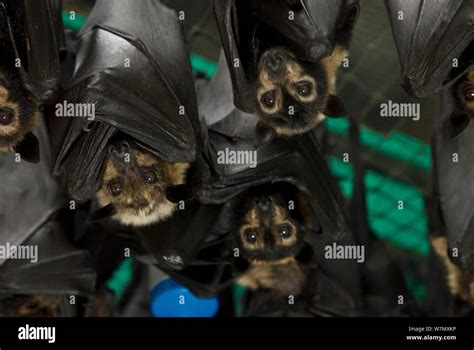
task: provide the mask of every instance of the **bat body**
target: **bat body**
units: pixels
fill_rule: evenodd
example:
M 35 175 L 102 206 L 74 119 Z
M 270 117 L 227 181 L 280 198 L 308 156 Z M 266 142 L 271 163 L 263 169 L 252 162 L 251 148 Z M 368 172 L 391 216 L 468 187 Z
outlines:
M 69 105 L 87 105 L 95 112 L 91 119 L 79 114 L 74 118 L 58 118 L 54 115 L 48 115 L 55 161 L 54 174 L 59 176 L 68 195 L 76 200 L 91 200 L 101 189 L 103 170 L 109 156 L 109 147 L 119 136 L 124 135 L 161 160 L 172 163 L 188 163 L 193 161 L 200 152 L 201 135 L 191 68 L 179 20 L 175 12 L 164 6 L 161 2 L 152 0 L 136 1 L 131 0 L 103 1 L 99 0 L 95 4 L 84 26 L 77 37 L 77 48 L 74 72 L 65 90 L 64 99 Z M 125 223 L 132 225 L 142 225 L 153 220 L 142 212 L 142 218 L 136 220 L 123 217 Z M 104 200 L 110 201 L 110 195 L 103 193 Z M 112 59 L 109 52 L 114 52 Z
M 274 0 L 257 1 L 251 0 L 241 1 L 227 0 L 214 2 L 214 9 L 232 79 L 234 92 L 234 101 L 237 108 L 249 113 L 256 113 L 260 121 L 257 131 L 262 131 L 266 127 L 278 135 L 290 136 L 306 133 L 320 123 L 326 115 L 347 115 L 342 103 L 335 95 L 335 89 L 337 73 L 342 62 L 347 56 L 352 30 L 359 13 L 358 1 L 346 0 L 329 3 L 325 0 L 305 1 L 297 2 Z
M 60 65 L 59 52 L 60 48 L 59 37 L 61 36 L 62 26 L 59 20 L 61 6 L 58 1 L 42 0 L 38 1 L 22 0 L 18 1 L 2 0 L 0 4 L 0 152 L 7 152 L 14 151 L 20 153 L 23 159 L 32 162 L 39 161 L 38 141 L 32 132 L 36 129 L 40 115 L 40 106 L 53 101 L 60 84 Z
M 38 123 L 39 113 L 39 103 L 25 87 L 18 66 L 17 56 L 11 41 L 9 27 L 12 29 L 16 36 L 20 52 L 24 53 L 26 49 L 26 44 L 27 40 L 24 21 L 24 11 L 22 6 L 15 5 L 9 1 L 1 4 L 5 11 L 1 17 L 0 24 L 0 152 L 9 152 L 14 151 L 21 143 L 29 133 L 35 129 Z M 7 7 L 11 18 L 11 24 L 6 22 Z
M 280 295 L 300 294 L 305 282 L 305 273 L 295 258 L 303 247 L 305 234 L 304 219 L 300 210 L 298 203 L 294 204 L 297 207 L 292 210 L 288 209 L 297 201 L 297 191 L 286 186 L 271 185 L 254 189 L 242 199 L 243 212 L 237 225 L 236 240 L 242 257 L 250 262 L 250 266 L 247 272 L 239 279 L 240 283 L 254 289 L 262 288 L 275 290 Z
M 337 70 L 347 56 L 347 50 L 337 45 L 332 55 L 317 62 L 305 62 L 300 60 L 290 51 L 282 47 L 273 48 L 264 52 L 259 63 L 256 95 L 258 116 L 260 121 L 274 129 L 278 135 L 294 135 L 303 133 L 313 129 L 324 120 L 329 99 L 334 99 Z
M 169 218 L 177 205 L 166 198 L 166 191 L 169 186 L 183 185 L 189 163 L 170 163 L 162 160 L 152 153 L 139 147 L 134 142 L 120 141 L 111 145 L 105 163 L 102 185 L 96 196 L 98 203 L 102 208 L 112 204 L 114 213 L 113 218 L 123 225 L 130 226 L 146 226 Z

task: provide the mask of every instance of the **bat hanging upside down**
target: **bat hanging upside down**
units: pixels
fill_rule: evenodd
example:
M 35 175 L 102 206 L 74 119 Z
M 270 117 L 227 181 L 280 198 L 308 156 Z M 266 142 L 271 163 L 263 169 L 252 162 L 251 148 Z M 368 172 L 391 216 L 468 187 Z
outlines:
M 340 23 L 336 32 L 334 44 L 331 54 L 316 61 L 305 61 L 296 56 L 290 49 L 283 45 L 276 45 L 263 51 L 258 60 L 256 87 L 256 94 L 257 114 L 261 123 L 274 130 L 275 134 L 291 136 L 305 133 L 312 129 L 325 119 L 325 115 L 339 116 L 348 114 L 343 104 L 335 95 L 337 73 L 344 60 L 348 57 L 348 51 L 352 30 L 358 15 L 358 7 L 354 7 Z
M 171 163 L 163 161 L 150 152 L 143 149 L 134 142 L 121 141 L 110 146 L 104 170 L 102 187 L 97 194 L 97 200 L 102 209 L 108 208 L 113 219 L 126 226 L 143 226 L 150 225 L 169 218 L 173 213 L 177 204 L 167 199 L 167 191 L 169 187 L 184 184 L 189 163 Z
M 273 290 L 280 295 L 296 295 L 301 293 L 306 280 L 306 276 L 303 268 L 296 258 L 303 248 L 308 224 L 307 219 L 309 207 L 302 195 L 292 188 L 278 185 L 270 185 L 251 190 L 251 194 L 244 195 L 242 206 L 242 211 L 238 216 L 238 229 L 236 233 L 236 240 L 242 257 L 249 261 L 250 265 L 248 269 L 240 279 L 239 283 L 252 289 L 264 288 Z
M 274 129 L 277 134 L 290 136 L 304 133 L 316 127 L 325 117 L 325 113 L 329 113 L 328 106 L 334 111 L 344 113 L 343 108 L 339 106 L 340 102 L 335 96 L 335 88 L 337 71 L 343 59 L 347 57 L 347 50 L 340 46 L 336 46 L 331 56 L 324 58 L 318 62 L 305 62 L 299 59 L 290 51 L 283 47 L 272 48 L 264 52 L 259 62 L 257 88 L 256 94 L 259 118 L 262 123 Z

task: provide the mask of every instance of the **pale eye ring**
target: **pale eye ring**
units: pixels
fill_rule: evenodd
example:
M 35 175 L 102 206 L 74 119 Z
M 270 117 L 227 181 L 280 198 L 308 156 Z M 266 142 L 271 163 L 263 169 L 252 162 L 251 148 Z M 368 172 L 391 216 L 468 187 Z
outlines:
M 112 196 L 119 196 L 122 192 L 122 185 L 120 181 L 121 180 L 113 180 L 108 183 L 108 189 Z

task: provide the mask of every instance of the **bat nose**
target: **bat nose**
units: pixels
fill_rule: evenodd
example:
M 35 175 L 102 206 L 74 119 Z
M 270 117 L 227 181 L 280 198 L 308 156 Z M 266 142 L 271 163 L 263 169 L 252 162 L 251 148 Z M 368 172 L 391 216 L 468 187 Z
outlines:
M 272 201 L 271 197 L 269 196 L 261 196 L 263 197 L 258 197 L 256 200 L 256 204 L 262 211 L 266 212 L 270 209 Z
M 283 67 L 283 55 L 279 52 L 266 52 L 263 58 L 263 62 L 266 68 L 270 71 L 274 73 L 277 73 L 281 71 Z
M 116 157 L 120 159 L 124 158 L 126 154 L 128 154 L 130 151 L 130 146 L 128 142 L 124 141 L 122 141 L 109 147 L 109 152 Z
M 264 234 L 264 242 L 266 247 L 271 247 L 275 244 L 275 240 L 273 235 L 271 231 L 270 230 L 266 230 Z

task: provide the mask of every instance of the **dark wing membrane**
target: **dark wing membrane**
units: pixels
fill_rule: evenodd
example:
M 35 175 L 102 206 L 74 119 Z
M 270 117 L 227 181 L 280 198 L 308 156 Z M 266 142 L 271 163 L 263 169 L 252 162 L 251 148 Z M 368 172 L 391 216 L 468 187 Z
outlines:
M 296 138 L 277 138 L 262 146 L 255 145 L 254 136 L 257 116 L 244 113 L 232 106 L 232 102 L 229 96 L 219 95 L 213 100 L 204 99 L 199 101 L 199 107 L 203 114 L 203 120 L 210 122 L 206 147 L 204 151 L 209 167 L 207 174 L 203 175 L 203 183 L 199 196 L 204 203 L 219 204 L 224 203 L 249 188 L 267 183 L 282 181 L 291 183 L 307 196 L 316 216 L 320 221 L 324 232 L 333 237 L 341 236 L 348 231 L 347 217 L 344 207 L 343 200 L 335 184 L 319 146 L 315 133 L 311 132 Z M 235 152 L 247 151 L 256 153 L 256 167 L 252 167 L 248 164 L 230 164 L 222 163 L 219 159 L 219 153 L 227 150 Z M 221 85 L 223 90 L 230 93 L 227 68 L 225 64 L 221 64 L 215 78 L 205 86 L 198 94 L 203 97 L 207 96 L 207 91 L 217 91 Z M 220 108 L 215 110 L 210 108 L 216 104 L 220 104 Z M 227 115 L 214 115 L 219 113 L 227 113 Z
M 33 262 L 28 259 L 10 259 L 0 267 L 0 289 L 1 293 L 47 295 L 51 294 L 92 296 L 94 292 L 96 275 L 90 264 L 89 257 L 86 251 L 76 249 L 67 241 L 66 237 L 59 227 L 53 223 L 48 223 L 32 235 L 22 246 L 37 247 L 37 261 Z
M 59 39 L 63 30 L 60 7 L 56 6 L 54 1 L 46 0 L 25 0 L 25 17 L 29 42 L 28 59 L 28 74 L 26 78 L 26 85 L 33 94 L 41 101 L 52 101 L 56 96 L 60 83 Z
M 75 72 L 71 86 L 74 102 L 95 103 L 96 120 L 112 125 L 133 137 L 155 151 L 162 158 L 171 162 L 183 162 L 192 161 L 197 153 L 199 128 L 193 81 L 189 60 L 179 24 L 175 13 L 156 1 L 147 0 L 143 1 L 120 0 L 115 2 L 105 1 L 98 1 L 78 38 L 79 44 Z
M 441 116 L 433 136 L 433 154 L 437 186 L 436 188 L 443 221 L 446 227 L 449 249 L 457 248 L 458 256 L 452 259 L 462 266 L 470 269 L 474 268 L 474 217 L 472 211 L 474 203 L 474 196 L 472 182 L 474 175 L 474 170 L 471 165 L 474 160 L 474 144 L 473 140 L 474 134 L 472 127 L 468 127 L 461 133 L 452 138 L 450 120 L 451 110 L 447 110 Z M 459 158 L 459 163 L 453 161 L 454 154 Z M 437 234 L 445 234 L 444 231 Z
M 6 0 L 2 0 L 0 4 L 5 17 L 4 21 L 10 38 L 10 45 L 16 58 L 21 59 L 20 73 L 26 88 L 41 102 L 50 102 L 56 97 L 60 83 L 59 39 L 62 29 L 60 9 L 55 2 L 48 0 L 24 0 L 16 2 Z
M 343 21 L 352 10 L 357 8 L 355 15 L 359 14 L 358 13 L 359 0 L 301 0 L 297 1 L 291 0 L 246 0 L 250 7 L 254 12 L 259 21 L 263 22 L 285 38 L 288 44 L 299 57 L 305 60 L 314 61 L 326 56 L 330 55 L 338 38 L 339 20 Z M 352 20 L 351 26 L 355 23 L 356 15 Z M 350 25 L 346 30 L 352 30 Z
M 40 124 L 37 134 L 40 145 L 42 163 L 38 164 L 31 164 L 25 161 L 17 162 L 13 153 L 0 156 L 0 176 L 1 180 L 0 191 L 0 247 L 8 243 L 15 245 L 22 244 L 58 210 L 62 204 L 58 186 L 49 172 L 51 161 L 47 146 L 48 142 L 44 125 Z M 0 259 L 0 266 L 6 261 Z
M 386 0 L 386 5 L 389 15 L 395 41 L 398 51 L 402 70 L 403 84 L 408 93 L 418 97 L 423 97 L 437 93 L 457 79 L 474 61 L 472 42 L 474 35 L 474 2 L 470 0 L 442 0 L 433 2 L 421 0 Z M 458 68 L 453 62 L 454 58 L 458 60 Z
M 296 186 L 307 198 L 311 205 L 316 216 L 320 221 L 324 233 L 336 238 L 348 232 L 347 220 L 342 199 L 330 174 L 326 162 L 313 133 L 309 133 L 296 139 L 276 139 L 260 148 L 255 148 L 252 140 L 232 140 L 209 130 L 211 167 L 214 174 L 205 182 L 200 195 L 203 202 L 214 203 L 223 203 L 240 193 L 252 187 L 273 182 L 287 182 Z M 226 149 L 236 152 L 243 151 L 257 152 L 257 167 L 253 168 L 246 165 L 236 164 L 219 164 L 217 153 Z M 241 118 L 233 118 L 235 124 L 229 123 L 231 130 L 238 128 Z

